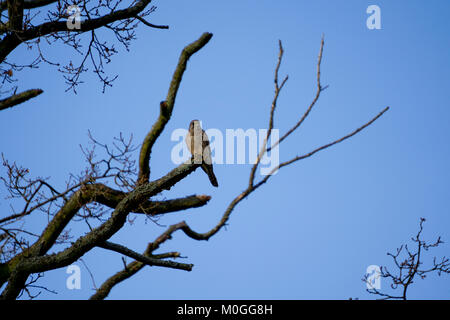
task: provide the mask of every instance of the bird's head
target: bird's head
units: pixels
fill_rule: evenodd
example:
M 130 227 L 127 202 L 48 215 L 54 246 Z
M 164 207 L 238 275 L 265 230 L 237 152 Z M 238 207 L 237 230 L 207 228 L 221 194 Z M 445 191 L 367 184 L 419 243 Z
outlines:
M 189 127 L 189 131 L 192 132 L 193 132 L 195 127 L 200 128 L 201 128 L 201 125 L 199 120 L 195 119 L 191 121 Z

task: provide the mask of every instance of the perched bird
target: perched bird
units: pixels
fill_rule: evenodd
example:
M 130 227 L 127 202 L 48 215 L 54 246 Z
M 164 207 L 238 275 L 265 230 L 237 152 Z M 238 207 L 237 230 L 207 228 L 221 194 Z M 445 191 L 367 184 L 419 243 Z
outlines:
M 205 132 L 201 127 L 199 120 L 191 120 L 189 127 L 189 131 L 187 135 L 185 140 L 188 148 L 194 158 L 194 163 L 201 163 L 201 167 L 206 174 L 207 174 L 210 181 L 213 186 L 218 187 L 218 183 L 214 173 L 213 168 L 211 154 L 210 143 L 208 137 Z

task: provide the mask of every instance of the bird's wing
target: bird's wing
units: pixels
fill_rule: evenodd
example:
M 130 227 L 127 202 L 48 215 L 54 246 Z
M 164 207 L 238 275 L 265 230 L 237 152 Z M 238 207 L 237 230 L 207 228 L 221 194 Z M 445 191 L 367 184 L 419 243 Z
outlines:
M 192 133 L 188 132 L 185 139 L 186 144 L 188 149 L 191 153 L 192 154 L 193 154 L 192 145 L 191 146 L 192 139 L 191 134 Z
M 203 162 L 209 165 L 213 164 L 212 163 L 212 159 L 210 145 L 209 139 L 205 132 L 203 130 Z

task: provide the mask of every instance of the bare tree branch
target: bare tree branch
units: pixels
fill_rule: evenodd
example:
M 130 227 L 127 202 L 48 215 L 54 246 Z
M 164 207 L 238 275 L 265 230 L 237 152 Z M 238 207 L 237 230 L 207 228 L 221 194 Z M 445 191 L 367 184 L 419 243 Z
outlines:
M 165 25 L 156 25 L 151 23 L 147 21 L 143 18 L 138 15 L 135 17 L 144 24 L 152 28 L 163 29 L 169 29 L 169 26 Z
M 5 99 L 1 100 L 0 101 L 0 110 L 2 110 L 13 107 L 37 96 L 44 92 L 40 89 L 31 89 L 17 94 L 15 94 Z
M 179 263 L 169 260 L 163 260 L 148 256 L 142 255 L 131 250 L 121 245 L 106 241 L 106 242 L 100 244 L 97 246 L 105 249 L 114 251 L 120 253 L 136 260 L 150 266 L 158 266 L 163 267 L 183 270 L 187 271 L 191 271 L 193 266 L 192 264 Z
M 32 9 L 40 7 L 45 6 L 52 3 L 57 2 L 57 0 L 24 0 L 23 3 L 23 9 Z M 1 12 L 7 9 L 7 1 L 5 0 L 0 2 L 0 12 Z
M 149 181 L 148 180 L 150 175 L 150 167 L 149 165 L 150 157 L 153 145 L 164 129 L 172 114 L 177 94 L 182 78 L 187 66 L 187 63 L 190 57 L 206 45 L 213 36 L 211 33 L 204 33 L 199 39 L 184 48 L 180 56 L 178 64 L 172 78 L 167 96 L 165 101 L 161 102 L 160 107 L 160 113 L 158 118 L 145 138 L 141 148 L 139 159 L 139 167 L 138 184 L 143 184 Z
M 68 86 L 67 90 L 72 90 L 76 93 L 77 86 L 83 82 L 81 76 L 85 72 L 89 70 L 87 64 L 92 64 L 92 70 L 97 76 L 103 85 L 103 91 L 111 86 L 117 75 L 110 77 L 105 73 L 105 65 L 111 61 L 111 57 L 118 52 L 112 41 L 101 39 L 96 32 L 99 28 L 112 31 L 117 41 L 128 50 L 132 40 L 136 39 L 136 29 L 141 23 L 149 27 L 157 29 L 168 29 L 168 26 L 154 24 L 143 18 L 156 10 L 156 6 L 150 6 L 151 0 L 137 0 L 123 6 L 126 1 L 120 0 L 103 1 L 99 0 L 74 1 L 66 0 L 57 1 L 51 0 L 2 0 L 0 4 L 0 12 L 8 9 L 8 18 L 6 22 L 0 21 L 0 76 L 4 77 L 0 84 L 0 94 L 16 91 L 19 86 L 7 86 L 18 81 L 13 75 L 18 70 L 38 68 L 42 62 L 55 67 L 61 72 Z M 78 54 L 82 55 L 81 63 L 77 64 L 73 57 L 62 63 L 53 61 L 46 56 L 44 44 L 51 44 L 57 42 L 70 47 Z M 12 57 L 13 61 L 6 60 L 10 53 L 21 44 L 25 44 L 31 53 L 38 54 L 32 61 L 21 64 L 16 63 L 17 57 Z M 84 45 L 84 35 L 88 31 L 89 43 Z M 52 5 L 41 11 L 42 6 Z M 7 89 L 3 90 L 4 85 Z
M 393 260 L 398 272 L 391 273 L 386 266 L 380 267 L 380 274 L 375 276 L 387 279 L 391 282 L 390 286 L 392 290 L 400 289 L 400 294 L 396 295 L 381 291 L 371 284 L 371 277 L 367 274 L 363 277 L 363 281 L 368 284 L 370 288 L 366 289 L 367 292 L 378 296 L 383 300 L 389 300 L 393 299 L 400 300 L 407 300 L 407 292 L 416 279 L 425 279 L 428 274 L 436 273 L 440 276 L 442 274 L 450 274 L 450 259 L 445 256 L 438 260 L 434 257 L 431 265 L 427 268 L 422 267 L 424 263 L 423 252 L 436 247 L 443 243 L 440 237 L 433 243 L 428 243 L 421 239 L 425 218 L 420 218 L 419 230 L 415 237 L 411 238 L 416 247 L 416 251 L 410 251 L 407 244 L 403 245 L 396 249 L 396 253 L 387 253 Z

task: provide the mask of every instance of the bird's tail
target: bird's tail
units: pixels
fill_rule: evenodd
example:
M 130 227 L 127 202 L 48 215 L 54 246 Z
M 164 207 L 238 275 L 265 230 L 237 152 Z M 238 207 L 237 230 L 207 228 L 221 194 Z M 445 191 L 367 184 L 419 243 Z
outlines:
M 212 165 L 203 164 L 202 167 L 202 168 L 208 176 L 208 177 L 210 181 L 213 186 L 218 187 L 218 183 L 215 174 L 214 174 Z

